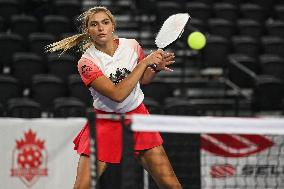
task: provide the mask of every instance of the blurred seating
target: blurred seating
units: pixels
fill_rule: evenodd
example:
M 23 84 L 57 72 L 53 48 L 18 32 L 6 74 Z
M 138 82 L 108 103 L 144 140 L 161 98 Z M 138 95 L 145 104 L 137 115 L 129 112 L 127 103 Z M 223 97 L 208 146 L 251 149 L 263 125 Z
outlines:
M 266 13 L 261 6 L 260 6 L 256 4 L 250 3 L 245 3 L 240 5 L 240 12 L 242 17 L 244 18 L 251 19 L 257 21 L 261 23 L 265 23 L 264 22 L 267 17 Z
M 265 76 L 259 76 L 256 81 L 254 89 L 253 98 L 253 107 L 254 111 L 258 112 L 259 111 L 265 111 L 282 110 L 281 104 L 284 96 L 284 82 L 272 76 L 267 76 L 263 75 Z
M 214 2 L 216 0 L 196 0 L 196 1 L 204 3 L 211 6 Z M 185 0 L 185 1 L 186 1 L 187 0 Z
M 239 111 L 238 113 L 237 101 L 233 99 L 218 98 L 218 99 L 212 98 L 214 99 L 191 99 L 189 100 L 189 104 L 196 109 L 199 114 L 199 115 L 208 116 L 238 116 Z
M 77 0 L 57 0 L 55 1 L 54 2 L 54 6 L 55 12 L 57 15 L 61 15 L 71 19 L 73 19 L 81 14 L 82 4 Z
M 277 55 L 268 54 L 264 54 L 260 56 L 260 62 L 262 70 L 262 74 L 265 75 L 270 75 L 282 80 L 283 82 L 284 80 L 284 61 L 283 57 L 281 57 Z
M 254 38 L 258 40 L 263 35 L 264 31 L 263 25 L 256 21 L 257 20 L 247 19 L 238 19 L 237 21 L 237 25 L 238 31 L 241 36 L 249 36 Z
M 79 74 L 71 74 L 73 75 L 69 75 L 68 80 L 68 93 L 70 97 L 74 97 L 78 99 L 86 104 L 86 106 L 91 107 L 92 105 L 92 97 L 90 92 L 87 87 L 83 84 L 82 80 Z
M 171 15 L 180 12 L 181 8 L 182 8 L 180 4 L 178 2 L 172 1 L 158 1 L 156 5 L 157 7 L 156 11 L 157 13 L 158 23 L 156 24 L 160 25 Z
M 36 53 L 39 55 L 45 56 L 46 55 L 45 50 L 46 45 L 48 45 L 56 41 L 55 37 L 51 34 L 45 33 L 31 33 L 28 38 L 29 44 L 28 42 L 29 47 L 29 51 Z
M 213 35 L 208 35 L 206 44 L 207 43 L 205 47 L 202 51 L 203 59 L 205 67 L 207 67 L 212 68 L 210 67 L 225 68 L 226 66 L 226 58 L 230 51 L 230 48 L 229 43 L 227 39 L 221 36 Z
M 245 0 L 213 0 L 216 2 L 221 2 L 231 4 L 237 6 L 239 6 L 240 3 L 244 1 L 247 1 Z M 249 1 L 251 0 L 247 0 Z
M 0 16 L 4 18 L 6 20 L 10 20 L 10 17 L 15 14 L 19 14 L 21 12 L 21 8 L 19 2 L 16 0 L 1 0 L 0 3 Z
M 278 20 L 268 20 L 266 23 L 266 29 L 268 33 L 268 35 L 273 36 L 277 36 L 283 38 L 284 38 L 284 21 Z
M 23 43 L 23 38 L 20 36 L 16 34 L 10 33 L 0 33 L 0 64 L 8 66 L 10 66 L 12 62 L 12 55 L 17 52 L 22 52 L 26 51 L 25 45 Z
M 56 98 L 53 103 L 53 116 L 57 118 L 59 117 L 63 118 L 70 117 L 85 117 L 86 115 L 86 107 L 84 103 L 79 100 L 75 98 L 65 97 L 58 97 L 60 98 Z
M 248 36 L 233 36 L 232 39 L 233 53 L 240 54 L 245 54 L 251 57 L 257 58 L 260 53 L 260 45 L 256 39 L 252 37 Z
M 276 13 L 276 18 L 282 20 L 280 21 L 284 21 L 284 4 L 279 4 L 281 5 L 276 4 L 274 7 L 274 9 Z
M 111 11 L 117 14 L 128 14 L 132 15 L 135 10 L 135 3 L 133 1 L 129 0 L 115 0 L 117 1 L 112 1 L 112 3 L 109 7 L 111 8 Z
M 219 35 L 224 37 L 228 39 L 229 39 L 234 35 L 236 30 L 235 29 L 234 25 L 231 21 L 221 18 L 211 18 L 213 19 L 209 19 L 208 22 L 209 30 L 210 34 Z
M 143 102 L 147 108 L 150 114 L 160 114 L 162 113 L 162 109 L 160 104 L 156 101 L 155 100 L 148 97 L 145 97 Z
M 165 99 L 165 98 L 173 96 L 173 88 L 170 87 L 168 83 L 161 81 L 157 80 L 155 80 L 150 83 L 150 84 L 145 85 L 141 85 L 141 87 L 145 97 L 149 97 L 154 99 L 155 100 L 160 104 L 163 104 Z
M 13 55 L 13 59 L 11 68 L 11 72 L 13 76 L 17 78 L 20 82 L 21 87 L 31 87 L 31 85 L 32 77 L 37 74 L 44 73 L 46 72 L 46 66 L 44 62 L 42 57 L 34 53 L 26 52 L 19 52 L 21 53 L 16 53 Z
M 142 0 L 137 0 L 135 1 L 136 9 L 138 10 L 136 10 L 138 14 L 147 15 L 154 15 L 156 14 L 157 6 L 157 1 L 155 0 L 148 0 L 140 1 Z M 149 6 L 150 5 L 152 6 Z
M 39 32 L 39 24 L 37 18 L 33 17 L 34 16 L 22 15 L 14 15 L 11 17 L 11 21 L 10 26 L 12 32 L 17 34 L 24 38 L 26 40 L 28 36 L 30 33 Z
M 186 12 L 189 12 L 191 17 L 199 19 L 205 22 L 210 18 L 211 18 L 211 7 L 208 5 L 204 3 L 197 1 L 189 1 L 185 4 Z
M 233 4 L 225 2 L 218 2 L 213 5 L 213 10 L 215 17 L 220 18 L 226 19 L 234 23 L 239 17 L 239 14 L 237 6 Z
M 19 83 L 17 79 L 11 76 L 7 75 L 0 75 L 0 103 L 5 106 L 8 100 L 8 99 L 16 97 L 20 97 L 22 95 L 21 90 L 20 86 L 19 88 Z
M 276 1 L 274 0 L 268 0 L 270 1 L 264 0 L 250 0 L 249 2 L 259 5 L 265 12 L 266 15 L 269 16 L 273 16 L 273 5 L 274 5 Z
M 47 15 L 52 14 L 52 13 L 54 9 L 53 2 L 58 0 L 18 0 L 20 3 L 23 9 L 25 14 L 34 16 L 35 17 L 41 21 L 44 16 Z
M 138 23 L 134 20 L 132 16 L 127 14 L 124 14 L 120 15 L 116 15 L 116 30 L 119 31 L 137 31 L 138 29 Z
M 41 116 L 41 109 L 40 104 L 31 99 L 25 98 L 11 98 L 13 99 L 9 99 L 7 105 L 7 115 L 8 117 L 25 118 L 40 118 Z
M 67 81 L 69 75 L 74 74 L 78 72 L 77 67 L 77 61 L 74 56 L 73 56 L 69 54 L 63 54 L 60 56 L 59 56 L 56 54 L 48 54 L 47 57 L 47 63 L 48 73 L 56 76 L 60 78 L 65 82 Z
M 0 31 L 1 33 L 6 31 L 7 29 L 7 28 L 4 18 L 0 16 Z
M 227 84 L 225 80 L 221 79 L 217 80 L 214 80 L 210 79 L 207 83 L 200 83 L 199 85 L 195 84 L 195 86 L 193 85 L 187 87 L 186 91 L 186 95 L 185 97 L 190 100 L 195 99 L 215 99 L 236 98 L 238 97 L 233 88 Z
M 165 100 L 167 101 L 163 107 L 163 113 L 167 115 L 176 115 L 193 116 L 199 116 L 200 114 L 196 108 L 197 107 L 192 106 L 192 105 L 189 101 L 185 99 L 175 98 L 176 99 L 171 98 L 169 101 L 169 99 Z
M 259 62 L 258 57 L 252 57 L 246 54 L 239 53 L 241 54 L 236 53 L 235 54 L 231 54 L 227 57 L 230 59 L 234 59 L 235 60 L 242 65 L 246 67 L 252 71 L 256 74 L 257 74 L 257 75 L 261 73 L 261 66 Z
M 282 115 L 284 115 L 284 98 L 282 101 Z
M 0 102 L 0 117 L 4 117 L 5 115 L 5 111 L 4 107 Z
M 204 32 L 204 33 L 208 31 L 208 25 L 204 23 L 208 23 L 206 22 L 205 22 L 200 19 L 195 18 L 191 18 L 189 23 L 186 24 L 184 31 L 184 33 L 190 33 L 194 31 L 199 31 Z M 184 35 L 180 36 L 183 37 L 184 37 Z M 185 37 L 187 37 L 186 35 Z
M 47 15 L 43 17 L 42 25 L 43 27 L 43 31 L 50 34 L 54 35 L 57 39 L 58 38 L 62 35 L 60 34 L 71 32 L 73 31 L 72 24 L 68 18 L 64 16 L 58 15 Z
M 155 41 L 155 37 L 151 31 L 145 30 L 144 30 L 140 31 L 140 33 L 139 38 L 140 36 L 139 42 L 143 50 L 146 49 L 152 49 L 156 48 Z
M 39 103 L 44 111 L 48 111 L 51 110 L 52 106 L 53 100 L 58 97 L 62 97 L 66 96 L 66 87 L 62 80 L 59 78 L 55 76 L 47 74 L 37 74 L 32 78 L 32 82 L 31 95 L 33 99 Z
M 228 58 L 228 79 L 241 88 L 251 88 L 253 87 L 255 82 L 255 78 L 257 77 L 257 73 L 256 73 L 247 67 L 248 66 L 252 68 L 256 66 L 251 66 L 254 65 L 256 60 L 254 58 L 246 56 L 247 55 L 238 55 L 234 54 L 236 55 L 229 55 Z
M 262 46 L 263 49 L 265 54 L 273 54 L 278 55 L 283 57 L 284 55 L 284 39 L 280 37 L 276 36 L 263 36 L 261 40 Z

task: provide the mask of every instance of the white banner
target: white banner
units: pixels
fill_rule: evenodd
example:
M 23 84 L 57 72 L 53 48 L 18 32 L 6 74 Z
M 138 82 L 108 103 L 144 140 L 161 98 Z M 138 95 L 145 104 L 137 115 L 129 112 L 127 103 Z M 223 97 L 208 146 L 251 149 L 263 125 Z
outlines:
M 201 175 L 202 183 L 202 189 L 222 188 L 223 189 L 242 189 L 246 188 L 269 189 L 284 189 L 284 147 L 283 149 L 284 140 L 283 136 L 276 135 L 272 136 L 256 135 L 231 135 L 203 134 L 201 137 L 201 144 L 202 148 L 201 155 L 202 177 Z
M 28 119 L 6 118 L 1 118 L 0 123 L 0 189 L 22 189 L 26 188 L 37 189 L 68 189 L 72 188 L 75 180 L 77 164 L 79 156 L 73 149 L 73 140 L 77 134 L 87 121 L 83 118 L 53 119 Z

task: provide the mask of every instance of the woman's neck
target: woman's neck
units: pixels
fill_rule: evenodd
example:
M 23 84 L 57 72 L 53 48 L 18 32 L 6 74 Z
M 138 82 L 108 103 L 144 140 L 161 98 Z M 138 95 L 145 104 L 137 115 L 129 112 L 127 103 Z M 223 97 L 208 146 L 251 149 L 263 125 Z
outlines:
M 109 41 L 108 43 L 102 44 L 95 44 L 95 45 L 98 50 L 103 52 L 111 56 L 113 56 L 117 48 L 117 43 L 113 40 Z

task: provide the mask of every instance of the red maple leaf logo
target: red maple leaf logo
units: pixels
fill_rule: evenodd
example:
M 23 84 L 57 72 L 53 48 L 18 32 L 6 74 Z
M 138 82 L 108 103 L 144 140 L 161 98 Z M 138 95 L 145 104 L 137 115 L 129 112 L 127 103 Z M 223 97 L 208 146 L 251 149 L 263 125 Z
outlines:
M 27 133 L 26 131 L 24 134 L 24 138 L 20 140 L 16 140 L 16 145 L 17 143 L 16 147 L 17 149 L 21 149 L 23 146 L 28 145 L 36 145 L 38 148 L 43 149 L 44 149 L 44 140 L 42 140 L 36 139 L 36 133 L 34 133 L 30 128 Z
M 47 164 L 47 153 L 44 145 L 45 141 L 37 138 L 36 133 L 29 129 L 28 131 L 24 133 L 24 137 L 20 140 L 16 140 L 16 146 L 13 152 L 13 166 L 11 170 L 11 176 L 15 176 L 21 178 L 22 181 L 29 187 L 33 185 L 35 183 L 39 176 L 46 176 L 48 175 Z

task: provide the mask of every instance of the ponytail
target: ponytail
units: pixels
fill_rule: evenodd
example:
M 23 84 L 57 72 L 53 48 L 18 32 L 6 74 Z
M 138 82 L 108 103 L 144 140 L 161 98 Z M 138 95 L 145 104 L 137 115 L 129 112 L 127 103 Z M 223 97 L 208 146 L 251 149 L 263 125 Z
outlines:
M 78 34 L 65 38 L 61 40 L 48 45 L 45 47 L 46 52 L 50 52 L 61 51 L 61 54 L 65 53 L 68 50 L 75 46 L 79 45 L 79 49 L 80 51 L 84 51 L 89 47 L 90 47 L 92 43 L 91 42 L 89 39 L 88 35 L 85 33 L 81 33 L 83 34 Z

